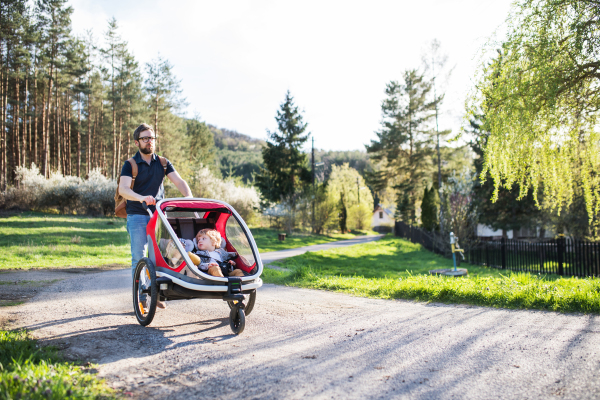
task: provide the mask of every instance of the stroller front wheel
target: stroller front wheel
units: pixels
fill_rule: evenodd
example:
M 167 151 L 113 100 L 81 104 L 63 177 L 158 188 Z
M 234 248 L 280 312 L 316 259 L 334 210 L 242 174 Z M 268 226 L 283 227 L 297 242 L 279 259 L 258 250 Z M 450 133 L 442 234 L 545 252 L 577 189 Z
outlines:
M 230 327 L 235 334 L 237 335 L 242 333 L 245 327 L 245 316 L 244 309 L 236 305 L 231 309 L 229 317 Z
M 256 298 L 256 290 L 253 290 L 249 295 L 248 303 L 245 307 L 245 315 L 248 316 L 252 311 L 254 307 Z M 236 301 L 227 301 L 228 307 L 229 305 L 230 310 L 234 308 L 237 303 Z
M 148 326 L 152 321 L 155 315 L 158 298 L 158 291 L 155 268 L 153 262 L 147 258 L 142 258 L 138 263 L 134 274 L 133 289 L 133 304 L 136 317 L 141 326 Z

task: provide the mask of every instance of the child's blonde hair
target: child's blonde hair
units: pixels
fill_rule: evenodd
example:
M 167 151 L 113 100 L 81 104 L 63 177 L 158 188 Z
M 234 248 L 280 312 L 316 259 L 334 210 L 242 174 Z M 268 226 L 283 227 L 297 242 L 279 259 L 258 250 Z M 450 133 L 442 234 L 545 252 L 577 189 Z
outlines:
M 197 239 L 200 236 L 206 236 L 210 238 L 213 245 L 217 248 L 219 248 L 221 244 L 221 236 L 219 232 L 214 229 L 210 229 L 206 228 L 208 229 L 201 229 L 196 236 Z

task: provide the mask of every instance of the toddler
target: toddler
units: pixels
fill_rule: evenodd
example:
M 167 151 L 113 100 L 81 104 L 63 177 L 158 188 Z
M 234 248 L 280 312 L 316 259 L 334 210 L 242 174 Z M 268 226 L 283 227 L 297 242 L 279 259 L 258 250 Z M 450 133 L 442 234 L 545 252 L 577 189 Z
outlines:
M 224 248 L 225 243 L 218 231 L 214 229 L 201 229 L 193 240 L 179 238 L 186 251 L 199 257 L 198 267 L 203 271 L 208 273 L 209 275 L 222 277 L 227 276 L 236 276 L 241 277 L 245 275 L 241 269 L 235 269 L 236 263 L 232 259 L 238 255 L 234 252 L 227 252 Z M 197 263 L 192 259 L 195 264 Z

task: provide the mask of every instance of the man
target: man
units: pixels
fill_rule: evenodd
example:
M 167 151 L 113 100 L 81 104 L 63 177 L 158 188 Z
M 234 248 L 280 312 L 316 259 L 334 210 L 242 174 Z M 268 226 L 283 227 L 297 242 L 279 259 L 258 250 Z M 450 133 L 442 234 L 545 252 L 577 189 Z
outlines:
M 122 168 L 119 186 L 119 194 L 127 200 L 126 208 L 127 214 L 127 229 L 130 239 L 132 258 L 132 278 L 138 262 L 144 255 L 147 241 L 146 228 L 150 218 L 147 212 L 142 206 L 142 202 L 145 202 L 154 213 L 156 202 L 164 197 L 163 181 L 165 174 L 181 193 L 185 197 L 193 197 L 188 185 L 178 174 L 171 163 L 167 162 L 166 172 L 158 157 L 154 154 L 156 137 L 152 127 L 144 123 L 134 130 L 134 144 L 140 149 L 133 158 L 137 165 L 138 171 L 133 188 L 130 188 L 133 176 L 130 162 L 126 160 Z M 165 308 L 164 303 L 159 302 L 158 307 Z

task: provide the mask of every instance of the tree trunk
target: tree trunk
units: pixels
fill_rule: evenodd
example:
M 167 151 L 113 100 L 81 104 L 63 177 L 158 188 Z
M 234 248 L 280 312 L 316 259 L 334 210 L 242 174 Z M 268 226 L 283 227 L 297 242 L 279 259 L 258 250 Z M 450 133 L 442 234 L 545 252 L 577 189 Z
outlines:
M 11 174 L 11 177 L 14 178 L 15 169 L 17 166 L 21 166 L 21 147 L 19 127 L 20 109 L 20 93 L 19 80 L 18 75 L 15 78 L 15 103 L 13 109 L 13 141 L 12 145 L 13 151 L 13 162 Z M 18 69 L 16 72 L 18 73 Z
M 154 124 L 156 140 L 155 138 L 156 150 L 157 154 L 159 151 L 159 137 L 158 139 L 159 131 L 159 122 L 158 118 L 159 106 L 159 100 L 158 93 L 157 91 L 156 100 L 155 119 L 155 124 Z
M 81 177 L 81 97 L 80 99 L 81 95 L 79 92 L 78 97 L 78 102 L 77 100 L 78 108 L 78 113 L 77 134 L 77 175 L 80 179 Z
M 50 65 L 48 88 L 47 106 L 43 108 L 46 110 L 45 114 L 43 124 L 44 149 L 43 172 L 44 175 L 47 179 L 49 176 L 50 150 L 50 144 L 49 140 L 50 132 L 50 115 L 52 100 L 53 73 L 53 56 Z
M 71 100 L 69 95 L 67 95 L 67 100 L 65 105 L 66 109 L 66 129 L 67 135 L 66 146 L 67 148 L 65 153 L 68 175 L 72 177 L 72 162 L 71 158 L 72 152 L 71 121 L 72 113 L 71 104 Z
M 39 166 L 38 161 L 38 117 L 37 113 L 39 105 L 37 101 L 37 68 L 34 72 L 34 88 L 33 86 L 34 94 L 34 108 L 33 117 L 34 125 L 33 134 L 34 138 L 33 139 L 34 143 L 33 158 L 34 163 Z
M 117 160 L 119 166 L 121 162 L 122 138 L 122 117 L 119 117 L 119 126 L 118 144 L 118 149 Z
M 28 79 L 26 74 L 25 77 L 25 86 L 23 102 L 22 126 L 22 149 L 21 160 L 22 166 L 27 166 L 26 159 L 28 138 L 27 135 L 27 112 L 28 92 L 27 94 L 28 88 Z
M 91 126 L 92 122 L 91 101 L 91 93 L 88 97 L 88 118 L 87 116 L 88 130 L 87 150 L 86 157 L 86 170 L 88 179 L 92 166 L 91 155 L 92 139 Z

